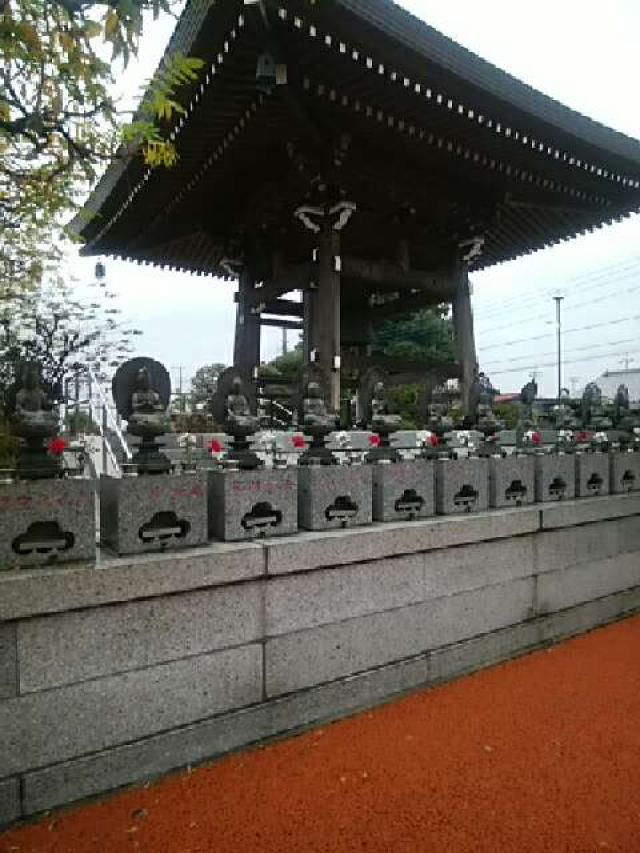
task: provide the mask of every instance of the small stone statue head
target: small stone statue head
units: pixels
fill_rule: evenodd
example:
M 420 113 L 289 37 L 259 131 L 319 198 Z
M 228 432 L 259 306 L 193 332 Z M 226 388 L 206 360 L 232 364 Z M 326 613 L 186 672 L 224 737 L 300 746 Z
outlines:
M 151 388 L 151 379 L 149 371 L 146 367 L 141 367 L 136 374 L 135 386 L 135 390 L 144 392 L 148 392 Z
M 307 397 L 315 399 L 322 399 L 322 393 L 321 388 L 319 383 L 314 381 L 310 381 L 307 386 Z
M 22 371 L 21 380 L 22 387 L 30 391 L 33 391 L 39 388 L 40 382 L 39 372 L 37 364 L 34 362 L 26 362 L 23 366 Z
M 236 396 L 241 396 L 243 391 L 243 385 L 242 380 L 239 376 L 235 376 L 232 380 L 230 388 L 232 394 Z
M 384 395 L 384 383 L 381 381 L 377 381 L 374 386 L 374 397 L 379 400 L 383 399 Z

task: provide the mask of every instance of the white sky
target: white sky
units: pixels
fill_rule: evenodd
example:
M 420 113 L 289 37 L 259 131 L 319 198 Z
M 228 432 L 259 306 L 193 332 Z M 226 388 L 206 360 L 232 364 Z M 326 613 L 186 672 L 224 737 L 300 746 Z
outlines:
M 640 341 L 636 343 L 640 304 L 640 215 L 630 220 L 542 252 L 473 276 L 477 344 L 481 366 L 503 392 L 521 388 L 536 367 L 542 393 L 552 395 L 556 387 L 553 293 L 564 293 L 565 360 L 564 385 L 578 388 L 607 369 L 619 369 L 625 357 L 640 369 Z M 458 42 L 535 87 L 591 117 L 636 138 L 640 137 L 640 49 L 640 0 L 538 0 L 528 3 L 512 0 L 401 0 L 400 4 Z M 177 365 L 182 365 L 187 378 L 202 364 L 215 361 L 228 363 L 232 356 L 234 319 L 233 286 L 221 282 L 108 260 L 107 271 L 110 286 L 119 293 L 121 308 L 145 334 L 140 340 L 141 351 L 166 363 L 177 381 Z M 145 34 L 139 61 L 121 77 L 123 92 L 132 93 L 154 70 L 174 24 L 167 19 L 151 23 Z M 263 330 L 263 359 L 277 354 L 281 340 L 280 330 Z M 90 276 L 95 260 L 87 259 L 73 265 L 85 278 Z

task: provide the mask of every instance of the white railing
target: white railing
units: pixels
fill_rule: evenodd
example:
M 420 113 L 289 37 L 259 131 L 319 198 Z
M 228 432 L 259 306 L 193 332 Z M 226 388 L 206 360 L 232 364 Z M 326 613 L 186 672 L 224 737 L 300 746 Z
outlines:
M 87 368 L 87 377 L 89 389 L 88 402 L 91 417 L 100 434 L 102 455 L 102 471 L 106 474 L 110 462 L 112 471 L 116 475 L 121 475 L 121 468 L 112 444 L 112 436 L 116 437 L 126 461 L 131 461 L 132 455 L 120 426 L 118 416 L 108 399 L 99 380 L 92 370 Z

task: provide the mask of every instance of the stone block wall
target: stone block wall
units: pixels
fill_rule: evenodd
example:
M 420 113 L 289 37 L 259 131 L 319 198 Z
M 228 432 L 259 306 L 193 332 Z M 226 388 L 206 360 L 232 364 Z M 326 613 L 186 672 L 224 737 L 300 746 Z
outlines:
M 261 543 L 217 544 L 181 553 L 101 560 L 96 564 L 0 574 L 0 824 L 223 754 L 228 751 L 369 707 L 399 694 L 464 673 L 640 610 L 640 496 L 631 494 L 516 509 L 295 536 Z

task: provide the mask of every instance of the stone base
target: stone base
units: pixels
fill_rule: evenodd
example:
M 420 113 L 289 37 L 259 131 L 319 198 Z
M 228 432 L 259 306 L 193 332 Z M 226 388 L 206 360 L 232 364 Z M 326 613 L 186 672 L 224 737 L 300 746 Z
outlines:
M 448 459 L 436 461 L 436 513 L 442 515 L 457 514 L 488 510 L 489 474 L 489 460 L 485 458 L 469 457 L 452 460 Z
M 576 458 L 576 497 L 595 497 L 608 495 L 610 491 L 610 463 L 608 453 L 577 453 Z
M 640 452 L 632 452 L 612 453 L 610 456 L 610 487 L 611 493 L 618 494 L 640 491 Z
M 491 457 L 489 461 L 489 500 L 491 508 L 500 508 L 516 506 L 523 506 L 533 503 L 535 498 L 535 472 L 534 457 L 525 455 L 511 455 L 505 458 Z
M 433 462 L 419 459 L 412 461 L 393 462 L 389 464 L 375 464 L 371 466 L 373 481 L 373 520 L 382 522 L 391 521 L 404 521 L 432 517 L 435 511 L 435 478 Z
M 300 527 L 307 530 L 328 530 L 370 524 L 372 520 L 372 471 L 369 465 L 353 466 L 334 465 L 302 467 L 298 471 L 298 519 Z
M 100 522 L 101 544 L 120 555 L 143 553 L 198 546 L 207 542 L 207 476 L 205 472 L 116 478 L 103 475 L 100 479 Z
M 45 480 L 32 480 L 0 485 L 0 570 L 18 569 L 29 566 L 48 565 L 53 563 L 95 559 L 96 544 L 94 484 L 90 480 L 74 479 L 49 479 Z
M 216 470 L 208 472 L 209 507 L 208 518 L 209 536 L 227 541 L 240 541 L 258 538 L 292 534 L 297 532 L 297 473 L 295 468 L 247 471 Z
M 576 456 L 571 454 L 545 454 L 535 456 L 535 498 L 537 502 L 546 502 L 567 500 L 575 498 L 576 472 Z

